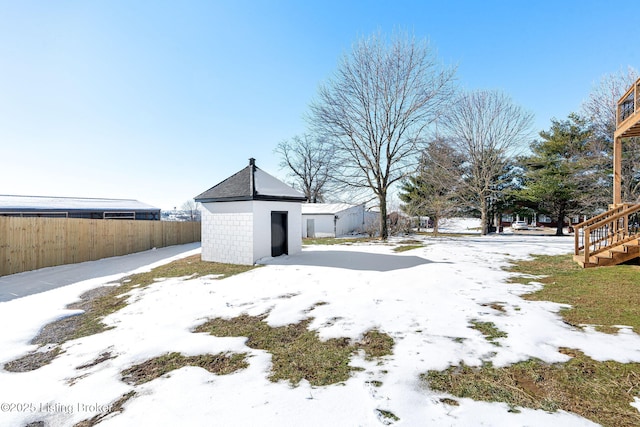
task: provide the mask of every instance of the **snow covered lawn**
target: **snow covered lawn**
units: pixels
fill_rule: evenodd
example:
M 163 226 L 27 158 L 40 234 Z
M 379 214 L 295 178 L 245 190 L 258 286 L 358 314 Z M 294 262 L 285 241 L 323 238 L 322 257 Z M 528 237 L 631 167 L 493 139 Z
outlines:
M 220 281 L 213 278 L 171 278 L 128 293 L 129 305 L 104 320 L 113 329 L 63 344 L 63 353 L 41 369 L 22 373 L 0 372 L 0 425 L 21 425 L 45 419 L 47 426 L 69 426 L 105 411 L 121 397 L 135 390 L 135 395 L 124 404 L 123 410 L 104 418 L 100 426 L 162 425 L 373 426 L 379 425 L 530 426 L 585 426 L 594 424 L 575 415 L 522 409 L 519 413 L 510 412 L 507 404 L 478 402 L 455 398 L 461 405 L 452 407 L 440 400 L 450 396 L 427 389 L 419 374 L 461 363 L 476 366 L 489 361 L 500 367 L 533 357 L 549 362 L 567 361 L 568 356 L 559 351 L 560 346 L 576 349 L 597 360 L 640 361 L 640 336 L 624 329 L 616 335 L 577 330 L 562 322 L 559 304 L 523 300 L 520 296 L 540 286 L 507 283 L 511 273 L 502 270 L 509 262 L 536 254 L 560 254 L 572 251 L 573 238 L 504 235 L 483 237 L 447 237 L 426 239 L 426 247 L 396 254 L 393 246 L 380 243 L 305 247 L 301 255 L 265 260 L 265 266 Z M 368 360 L 362 351 L 351 359 L 350 365 L 358 368 L 346 382 L 314 388 L 304 379 L 295 387 L 285 381 L 270 382 L 271 354 L 247 346 L 243 337 L 219 337 L 191 331 L 212 317 L 232 318 L 244 314 L 251 316 L 267 315 L 265 321 L 274 328 L 310 319 L 309 328 L 318 332 L 320 339 L 347 338 L 357 342 L 370 329 L 386 333 L 394 339 L 393 355 Z M 88 289 L 115 279 L 111 277 L 84 282 L 0 304 L 0 320 L 3 330 L 0 340 L 0 365 L 38 348 L 28 343 L 44 324 L 71 313 L 64 307 Z M 246 353 L 247 367 L 226 375 L 217 375 L 197 367 L 184 367 L 137 386 L 122 381 L 122 370 L 173 351 L 188 356 L 223 353 Z M 489 321 L 507 335 L 490 343 L 472 324 Z M 100 355 L 107 353 L 114 357 L 95 363 Z M 491 309 L 491 303 L 499 303 L 503 310 Z

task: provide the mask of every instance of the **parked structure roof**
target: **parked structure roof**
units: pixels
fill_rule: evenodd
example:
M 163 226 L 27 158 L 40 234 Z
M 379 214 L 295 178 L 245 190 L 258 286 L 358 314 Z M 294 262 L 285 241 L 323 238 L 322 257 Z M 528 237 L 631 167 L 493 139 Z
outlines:
M 336 203 L 332 204 L 326 203 L 309 203 L 301 205 L 302 214 L 312 215 L 333 215 L 351 208 L 358 206 L 346 203 Z
M 71 209 L 76 210 L 96 210 L 119 211 L 146 210 L 152 210 L 156 211 L 160 209 L 133 199 L 120 199 L 86 198 L 56 197 L 8 195 L 0 195 L 0 211 L 19 210 L 67 210 Z
M 267 173 L 263 171 L 255 165 L 255 159 L 251 158 L 248 166 L 202 193 L 194 198 L 196 202 L 221 202 L 255 200 L 305 201 L 306 197 L 300 192 Z
M 32 196 L 14 195 L 0 195 L 0 216 L 32 216 L 100 219 L 128 219 L 151 220 L 160 220 L 160 209 L 133 199 L 78 198 L 65 197 Z

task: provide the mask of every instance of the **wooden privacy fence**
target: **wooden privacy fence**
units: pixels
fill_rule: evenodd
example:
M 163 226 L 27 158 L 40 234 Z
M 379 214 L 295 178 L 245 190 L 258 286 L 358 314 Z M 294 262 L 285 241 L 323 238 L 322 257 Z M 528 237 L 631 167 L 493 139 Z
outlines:
M 138 221 L 130 220 L 99 220 L 56 218 L 34 218 L 0 217 L 0 276 L 47 267 L 81 262 L 134 253 L 155 248 L 201 241 L 201 222 Z

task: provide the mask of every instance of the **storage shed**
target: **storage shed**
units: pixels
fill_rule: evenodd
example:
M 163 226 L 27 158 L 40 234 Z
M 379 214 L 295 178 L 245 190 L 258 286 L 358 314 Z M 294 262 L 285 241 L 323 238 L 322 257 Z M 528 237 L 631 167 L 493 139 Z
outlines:
M 302 243 L 301 230 L 301 204 L 307 200 L 303 194 L 258 168 L 255 163 L 255 159 L 251 158 L 247 167 L 194 198 L 202 204 L 202 260 L 207 261 L 251 265 L 261 258 L 274 257 L 285 254 L 295 254 L 301 252 Z
M 322 203 L 310 203 L 302 205 L 302 234 L 304 238 L 334 237 L 338 237 L 354 233 L 359 233 L 364 230 L 369 213 L 365 209 L 364 205 L 355 205 L 343 203 L 332 204 Z
M 95 219 L 118 219 L 141 220 L 160 220 L 160 209 L 136 200 L 128 199 L 85 198 L 0 195 L 0 216 L 29 217 L 72 218 Z

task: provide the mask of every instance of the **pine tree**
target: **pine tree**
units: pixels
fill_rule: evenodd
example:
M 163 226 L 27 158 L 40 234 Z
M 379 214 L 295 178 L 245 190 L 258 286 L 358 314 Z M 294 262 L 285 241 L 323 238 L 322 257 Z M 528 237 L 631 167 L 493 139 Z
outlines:
M 462 174 L 461 167 L 463 159 L 452 146 L 442 139 L 436 139 L 429 144 L 422 154 L 418 171 L 416 175 L 410 177 L 402 183 L 399 195 L 400 200 L 405 203 L 402 208 L 407 213 L 412 216 L 428 216 L 433 222 L 434 233 L 437 234 L 439 222 L 444 219 L 449 218 L 459 210 L 458 192 Z
M 599 207 L 606 206 L 607 192 L 607 182 L 606 175 L 609 171 L 604 166 L 605 154 L 599 151 L 592 138 L 592 131 L 585 120 L 573 112 L 565 121 L 553 119 L 550 130 L 540 132 L 541 141 L 534 142 L 531 147 L 532 155 L 520 159 L 521 165 L 524 169 L 523 188 L 516 193 L 521 199 L 537 203 L 539 210 L 552 216 L 558 222 L 556 235 L 562 235 L 564 219 L 569 214 L 587 210 L 591 211 Z

